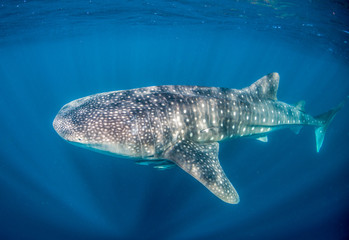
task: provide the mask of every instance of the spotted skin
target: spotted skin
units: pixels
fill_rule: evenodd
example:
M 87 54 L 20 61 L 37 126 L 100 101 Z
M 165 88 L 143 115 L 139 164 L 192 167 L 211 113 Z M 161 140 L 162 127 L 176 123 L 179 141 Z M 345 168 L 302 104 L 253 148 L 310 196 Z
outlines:
M 214 194 L 225 202 L 235 204 L 239 202 L 239 197 L 235 189 L 226 176 L 218 160 L 218 142 L 229 138 L 250 137 L 260 138 L 277 129 L 297 126 L 312 125 L 318 128 L 324 125 L 326 119 L 316 119 L 305 113 L 301 106 L 292 106 L 276 100 L 279 78 L 276 72 L 263 77 L 249 87 L 241 90 L 212 87 L 184 86 L 159 86 L 103 93 L 82 98 L 66 104 L 59 112 L 54 120 L 53 125 L 58 134 L 66 140 L 74 144 L 87 148 L 109 154 L 140 159 L 138 164 L 156 164 L 156 167 L 165 169 L 177 165 L 204 185 Z

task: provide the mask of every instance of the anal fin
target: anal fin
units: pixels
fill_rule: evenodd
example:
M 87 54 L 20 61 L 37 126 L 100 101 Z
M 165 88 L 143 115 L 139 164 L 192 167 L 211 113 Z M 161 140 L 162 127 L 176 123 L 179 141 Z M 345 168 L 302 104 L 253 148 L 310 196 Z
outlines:
M 267 136 L 264 136 L 256 138 L 256 140 L 263 142 L 268 142 L 268 140 Z
M 289 128 L 296 134 L 298 135 L 303 126 L 296 126 L 294 127 Z
M 218 160 L 218 152 L 219 146 L 217 142 L 206 144 L 200 144 L 185 140 L 177 143 L 164 152 L 163 156 L 164 158 L 172 161 L 200 182 L 214 194 L 219 198 L 227 203 L 236 204 L 239 202 L 239 197 L 235 189 L 226 176 Z

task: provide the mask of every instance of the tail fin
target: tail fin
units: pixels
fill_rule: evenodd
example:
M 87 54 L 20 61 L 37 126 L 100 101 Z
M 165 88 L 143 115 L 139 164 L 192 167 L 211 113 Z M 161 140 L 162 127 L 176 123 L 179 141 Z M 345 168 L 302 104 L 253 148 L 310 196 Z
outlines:
M 317 152 L 319 152 L 321 147 L 322 146 L 326 131 L 328 127 L 332 121 L 336 114 L 343 106 L 345 102 L 346 101 L 343 101 L 336 107 L 327 112 L 317 116 L 314 118 L 322 122 L 322 125 L 316 128 L 315 130 L 316 142 Z

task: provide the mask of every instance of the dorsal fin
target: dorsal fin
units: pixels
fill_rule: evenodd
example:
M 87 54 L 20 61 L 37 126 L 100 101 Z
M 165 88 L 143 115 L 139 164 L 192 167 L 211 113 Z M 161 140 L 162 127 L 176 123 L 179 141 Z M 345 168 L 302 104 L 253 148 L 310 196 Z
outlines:
M 244 91 L 248 91 L 251 95 L 251 96 L 255 96 L 259 98 L 260 99 L 266 99 L 277 100 L 277 93 L 279 82 L 279 74 L 275 72 L 264 76 L 248 87 L 243 89 Z
M 300 101 L 295 104 L 295 107 L 299 110 L 304 112 L 305 110 L 305 101 L 303 100 Z

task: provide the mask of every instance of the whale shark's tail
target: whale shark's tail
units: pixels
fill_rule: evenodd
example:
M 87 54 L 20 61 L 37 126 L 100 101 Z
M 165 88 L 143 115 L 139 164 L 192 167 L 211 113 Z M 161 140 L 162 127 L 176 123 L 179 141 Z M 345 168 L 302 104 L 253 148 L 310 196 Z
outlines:
M 315 129 L 316 142 L 317 152 L 319 152 L 323 143 L 323 142 L 325 135 L 327 129 L 330 124 L 338 111 L 342 108 L 345 102 L 346 101 L 343 101 L 336 107 L 326 112 L 315 117 L 315 119 L 321 122 L 322 124 Z

